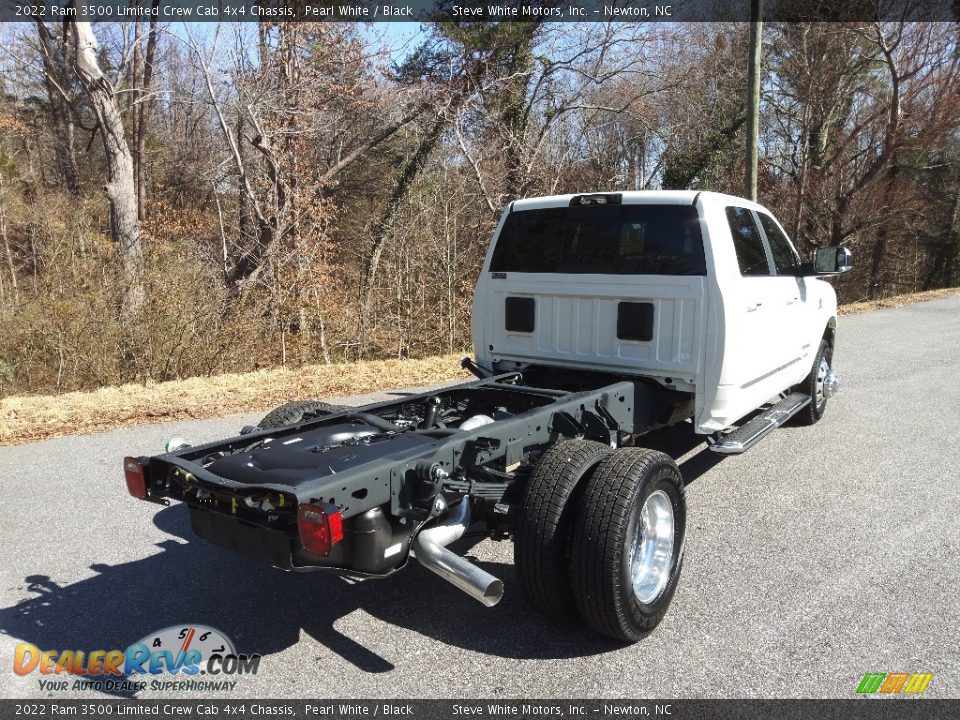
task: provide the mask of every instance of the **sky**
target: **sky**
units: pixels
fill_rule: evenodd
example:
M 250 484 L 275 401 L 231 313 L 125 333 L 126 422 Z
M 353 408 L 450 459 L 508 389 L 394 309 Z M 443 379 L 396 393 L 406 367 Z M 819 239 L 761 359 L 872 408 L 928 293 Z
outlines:
M 422 23 L 412 22 L 373 22 L 369 23 L 358 23 L 362 34 L 372 41 L 378 40 L 388 47 L 394 62 L 399 62 L 410 52 L 416 48 L 425 31 L 425 27 Z M 176 37 L 187 39 L 188 33 L 200 42 L 210 37 L 216 32 L 217 27 L 216 23 L 198 22 L 173 22 L 166 24 L 166 30 Z
M 379 23 L 371 23 L 365 26 L 365 32 L 369 33 L 374 37 L 382 37 L 389 47 L 394 61 L 400 61 L 412 50 L 416 47 L 424 32 L 424 25 L 420 23 L 406 22 L 383 22 Z

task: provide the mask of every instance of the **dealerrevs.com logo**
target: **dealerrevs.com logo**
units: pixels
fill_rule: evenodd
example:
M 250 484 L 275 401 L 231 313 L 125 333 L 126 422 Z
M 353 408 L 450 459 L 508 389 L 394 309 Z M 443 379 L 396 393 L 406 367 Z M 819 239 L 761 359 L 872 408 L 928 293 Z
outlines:
M 169 627 L 147 636 L 123 650 L 43 650 L 30 643 L 21 643 L 15 649 L 13 667 L 15 673 L 23 677 L 38 672 L 40 689 L 46 691 L 91 690 L 132 693 L 147 689 L 156 690 L 199 691 L 233 690 L 237 683 L 232 677 L 257 674 L 261 657 L 257 654 L 245 655 L 237 653 L 232 640 L 223 633 L 211 627 L 193 624 Z
M 858 685 L 856 692 L 863 695 L 881 694 L 886 695 L 918 695 L 924 692 L 932 679 L 933 673 L 866 673 Z

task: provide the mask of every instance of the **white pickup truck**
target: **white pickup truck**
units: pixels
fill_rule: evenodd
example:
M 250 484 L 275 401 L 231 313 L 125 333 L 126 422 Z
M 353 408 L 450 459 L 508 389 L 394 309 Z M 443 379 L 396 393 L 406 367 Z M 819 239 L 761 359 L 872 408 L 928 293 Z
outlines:
M 683 479 L 673 458 L 643 446 L 646 432 L 689 420 L 717 453 L 740 453 L 792 417 L 808 425 L 819 420 L 840 382 L 831 364 L 836 335 L 836 299 L 832 286 L 816 278 L 850 270 L 852 255 L 844 248 L 817 248 L 811 263 L 803 263 L 773 215 L 754 202 L 710 192 L 627 192 L 568 195 L 515 201 L 504 211 L 476 288 L 473 322 L 476 361 L 462 361 L 478 380 L 359 408 L 338 408 L 313 400 L 286 403 L 237 437 L 194 447 L 177 438 L 161 456 L 125 458 L 126 488 L 135 498 L 165 504 L 173 498 L 187 504 L 194 533 L 214 543 L 289 571 L 327 570 L 355 577 L 385 577 L 405 566 L 411 557 L 487 607 L 500 601 L 504 582 L 447 548 L 478 521 L 493 540 L 513 539 L 518 586 L 533 608 L 553 619 L 581 621 L 612 638 L 635 642 L 657 626 L 672 600 L 682 566 L 686 516 Z

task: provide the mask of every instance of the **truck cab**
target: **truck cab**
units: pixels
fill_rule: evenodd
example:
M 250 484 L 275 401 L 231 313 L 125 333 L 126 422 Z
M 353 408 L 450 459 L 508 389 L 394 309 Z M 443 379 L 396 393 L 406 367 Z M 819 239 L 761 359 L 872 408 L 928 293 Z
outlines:
M 698 433 L 709 434 L 725 430 L 775 396 L 798 384 L 808 375 L 822 339 L 832 346 L 836 323 L 836 294 L 811 264 L 804 264 L 774 215 L 757 203 L 720 193 L 687 191 L 641 191 L 546 197 L 514 201 L 503 214 L 489 248 L 475 294 L 472 331 L 477 362 L 500 373 L 542 366 L 587 369 L 622 376 L 637 376 L 694 397 L 693 422 Z

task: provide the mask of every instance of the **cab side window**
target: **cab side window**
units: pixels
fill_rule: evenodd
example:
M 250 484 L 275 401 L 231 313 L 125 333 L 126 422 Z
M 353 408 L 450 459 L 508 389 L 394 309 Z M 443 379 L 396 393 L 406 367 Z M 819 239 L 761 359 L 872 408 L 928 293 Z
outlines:
M 730 206 L 725 209 L 733 240 L 740 271 L 742 276 L 771 276 L 770 265 L 764 243 L 751 211 L 741 207 Z
M 799 268 L 799 261 L 786 236 L 771 216 L 758 212 L 757 214 L 771 250 L 773 257 L 776 274 L 782 276 L 796 276 Z

